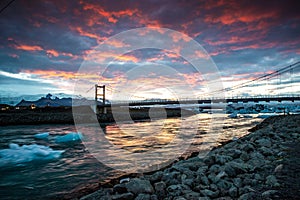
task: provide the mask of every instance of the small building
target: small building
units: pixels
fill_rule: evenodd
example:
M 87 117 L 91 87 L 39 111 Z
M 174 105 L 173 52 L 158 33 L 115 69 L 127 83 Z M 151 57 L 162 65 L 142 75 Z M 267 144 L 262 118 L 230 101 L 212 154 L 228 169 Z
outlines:
M 0 104 L 0 110 L 2 111 L 11 110 L 11 106 L 7 104 Z

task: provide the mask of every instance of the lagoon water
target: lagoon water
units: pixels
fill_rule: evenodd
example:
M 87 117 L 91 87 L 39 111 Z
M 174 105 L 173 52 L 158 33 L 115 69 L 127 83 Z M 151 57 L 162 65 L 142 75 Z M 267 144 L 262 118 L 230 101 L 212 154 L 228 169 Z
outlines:
M 96 188 L 99 182 L 104 182 L 121 175 L 122 173 L 106 166 L 96 159 L 84 143 L 77 139 L 73 141 L 57 142 L 60 137 L 72 133 L 73 135 L 78 131 L 74 125 L 28 125 L 26 126 L 6 126 L 0 127 L 0 199 L 50 199 L 67 197 L 68 194 L 73 194 L 80 193 L 81 189 L 86 188 Z M 251 118 L 242 118 L 232 119 L 223 114 L 199 114 L 182 119 L 178 118 L 160 119 L 148 121 L 132 122 L 126 122 L 119 124 L 114 123 L 102 125 L 107 141 L 118 148 L 125 150 L 133 154 L 138 152 L 157 151 L 161 151 L 161 155 L 165 157 L 172 153 L 173 149 L 167 146 L 181 131 L 186 135 L 193 135 L 193 139 L 185 142 L 192 143 L 189 147 L 182 155 L 188 155 L 193 152 L 201 151 L 207 147 L 208 151 L 212 146 L 216 146 L 223 142 L 230 140 L 236 137 L 240 137 L 248 133 L 247 130 L 263 120 L 255 117 Z M 24 148 L 28 150 L 10 151 L 9 158 L 4 156 L 10 148 Z M 51 157 L 52 153 L 58 151 L 63 151 L 59 157 Z M 89 127 L 82 133 L 83 137 L 88 136 L 89 132 Z M 159 162 L 159 160 L 152 158 L 142 158 L 155 162 Z M 110 155 L 118 154 L 112 149 Z M 181 126 L 192 122 L 192 126 Z M 126 165 L 127 163 L 116 163 L 116 165 Z M 48 159 L 41 159 L 48 155 Z M 125 158 L 130 164 L 131 161 Z

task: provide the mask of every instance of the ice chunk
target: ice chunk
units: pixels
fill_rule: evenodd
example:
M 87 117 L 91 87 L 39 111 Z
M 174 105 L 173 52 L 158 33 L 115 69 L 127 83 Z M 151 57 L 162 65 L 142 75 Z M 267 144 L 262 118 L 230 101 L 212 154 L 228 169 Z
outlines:
M 20 164 L 29 163 L 27 162 L 37 161 L 50 160 L 59 158 L 64 151 L 65 150 L 53 150 L 52 148 L 45 146 L 36 144 L 19 146 L 20 145 L 12 143 L 10 144 L 9 145 L 9 149 L 4 149 L 0 150 L 0 166 L 12 166 Z
M 36 134 L 33 136 L 37 139 L 47 139 L 49 135 L 49 132 L 45 132 L 43 133 Z
M 79 133 L 75 132 L 71 132 L 63 136 L 57 136 L 56 140 L 54 140 L 58 143 L 64 143 L 69 142 L 80 141 L 83 137 L 83 135 L 82 134 L 78 132 Z
M 238 118 L 238 116 L 236 112 L 233 113 L 227 116 L 230 118 Z
M 257 118 L 261 118 L 264 119 L 274 116 L 276 116 L 276 114 L 261 114 L 263 115 L 258 115 Z

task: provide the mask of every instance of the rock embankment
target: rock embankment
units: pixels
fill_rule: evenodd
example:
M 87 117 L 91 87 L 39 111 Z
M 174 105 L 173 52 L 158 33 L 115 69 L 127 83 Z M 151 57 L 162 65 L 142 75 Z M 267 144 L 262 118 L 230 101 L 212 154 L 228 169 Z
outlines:
M 105 199 L 122 200 L 126 199 L 139 200 L 155 200 L 164 199 L 168 200 L 221 199 L 238 199 L 242 200 L 253 199 L 296 199 L 299 191 L 299 176 L 294 175 L 300 171 L 294 172 L 289 171 L 292 159 L 299 160 L 299 158 L 291 157 L 291 151 L 295 146 L 291 148 L 291 144 L 296 144 L 299 151 L 300 131 L 299 123 L 300 121 L 300 115 L 286 116 L 275 117 L 265 120 L 262 124 L 258 126 L 256 131 L 246 136 L 235 141 L 230 142 L 223 146 L 212 150 L 208 155 L 203 158 L 195 157 L 174 163 L 173 165 L 161 171 L 158 171 L 150 175 L 145 175 L 137 178 L 133 178 L 127 182 L 117 184 L 110 188 L 102 188 L 91 194 L 80 198 L 85 200 L 96 199 Z M 297 181 L 294 189 L 294 193 L 286 194 L 289 181 L 289 177 L 294 177 L 293 181 Z

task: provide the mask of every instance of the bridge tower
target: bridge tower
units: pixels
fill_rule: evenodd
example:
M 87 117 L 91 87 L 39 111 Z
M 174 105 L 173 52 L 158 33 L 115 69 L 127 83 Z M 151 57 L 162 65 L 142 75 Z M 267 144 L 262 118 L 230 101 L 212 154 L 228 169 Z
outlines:
M 105 104 L 106 100 L 105 95 L 105 85 L 97 85 L 96 83 L 95 88 L 95 108 L 96 114 L 102 114 L 106 113 L 106 109 Z M 98 98 L 101 98 L 102 100 L 102 105 L 98 106 Z

